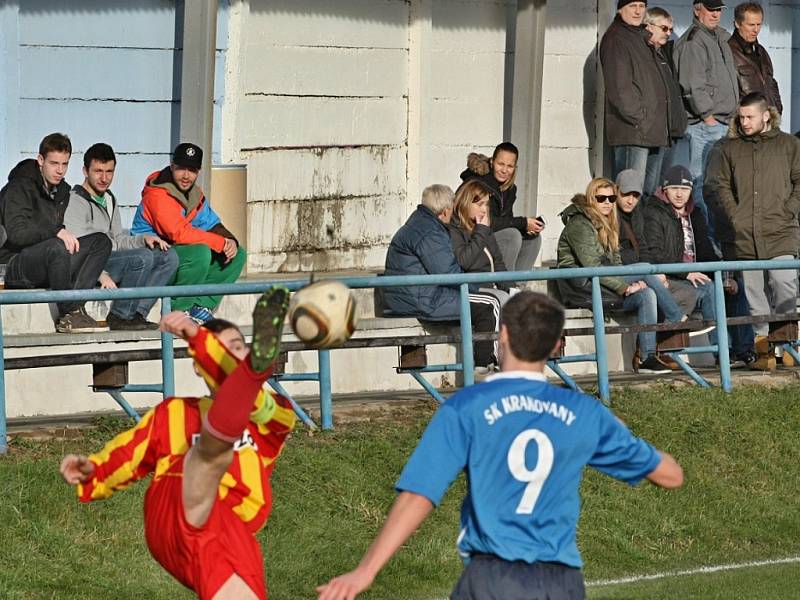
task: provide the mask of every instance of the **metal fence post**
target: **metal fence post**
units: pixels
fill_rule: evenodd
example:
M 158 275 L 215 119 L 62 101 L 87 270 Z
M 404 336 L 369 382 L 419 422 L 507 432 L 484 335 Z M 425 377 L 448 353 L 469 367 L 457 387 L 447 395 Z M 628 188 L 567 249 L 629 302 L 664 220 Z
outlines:
M 162 382 L 163 380 L 162 394 L 163 398 L 174 396 L 175 392 L 174 369 L 174 355 L 173 338 L 172 334 L 163 331 L 161 334 L 162 358 Z M 161 313 L 164 317 L 171 312 L 171 297 L 163 297 L 161 300 Z
M 5 372 L 4 359 L 4 343 L 2 317 L 2 306 L 0 306 L 0 455 L 6 454 L 8 450 L 7 429 L 6 406 L 5 400 L 6 394 L 4 370 Z
M 464 283 L 460 285 L 460 326 L 462 342 L 462 362 L 464 387 L 474 384 L 474 363 L 471 316 L 469 298 L 469 284 Z
M 714 272 L 715 298 L 715 310 L 716 320 L 718 357 L 720 372 L 721 387 L 726 392 L 732 392 L 732 383 L 730 363 L 728 332 L 726 324 L 727 314 L 726 316 L 725 294 L 723 285 L 722 272 L 718 270 Z
M 332 406 L 331 376 L 330 355 L 330 350 L 318 350 L 319 377 L 320 405 L 322 429 L 327 430 L 333 429 Z
M 598 385 L 598 392 L 603 403 L 610 404 L 610 394 L 609 379 L 604 317 L 600 282 L 598 276 L 592 276 L 592 305 L 595 345 Z

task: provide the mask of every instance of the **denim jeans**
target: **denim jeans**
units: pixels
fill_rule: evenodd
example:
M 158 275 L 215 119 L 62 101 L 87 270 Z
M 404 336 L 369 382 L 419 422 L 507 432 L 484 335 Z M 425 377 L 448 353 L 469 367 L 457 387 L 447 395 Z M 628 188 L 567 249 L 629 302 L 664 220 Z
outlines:
M 651 148 L 638 146 L 616 146 L 613 148 L 614 154 L 614 179 L 622 171 L 626 169 L 632 169 L 641 174 L 643 183 L 643 197 L 651 196 L 661 184 L 660 177 L 666 148 L 655 147 Z
M 715 231 L 714 224 L 703 197 L 703 184 L 708 157 L 710 151 L 715 142 L 724 137 L 728 131 L 728 125 L 721 123 L 713 125 L 708 125 L 702 122 L 689 125 L 686 134 L 689 144 L 689 169 L 694 180 L 692 194 L 695 204 L 703 213 L 709 226 L 709 234 L 713 243 L 715 240 Z
M 637 292 L 624 297 L 623 304 L 624 311 L 637 311 L 637 324 L 642 325 L 651 325 L 657 323 L 657 301 L 655 292 L 651 288 L 647 287 Z M 649 332 L 639 332 L 638 337 L 639 345 L 643 360 L 656 352 L 656 334 L 653 330 Z M 641 278 L 635 278 L 635 280 L 641 280 Z
M 53 237 L 23 249 L 8 262 L 5 284 L 7 288 L 48 288 L 52 290 L 91 289 L 95 287 L 111 250 L 111 240 L 103 233 L 94 233 L 78 238 L 79 250 L 73 254 L 69 254 L 63 241 L 59 238 Z M 73 301 L 57 303 L 60 317 L 82 307 L 84 302 Z
M 692 313 L 695 309 L 700 311 L 704 320 L 715 320 L 716 316 L 715 303 L 715 286 L 713 282 L 709 282 L 705 284 L 694 286 L 690 281 L 682 279 L 671 279 L 670 285 L 677 288 L 681 286 L 691 289 L 695 294 L 695 301 L 693 310 L 688 311 Z M 717 340 L 716 328 L 708 334 L 710 344 L 715 344 Z
M 730 325 L 728 328 L 731 351 L 734 357 L 739 358 L 754 350 L 754 330 L 751 324 Z M 726 294 L 725 299 L 727 316 L 734 317 L 750 316 L 750 310 L 745 291 L 743 280 L 741 276 L 737 274 L 735 278 L 738 285 L 736 294 Z
M 176 252 L 172 249 L 165 252 L 158 249 L 138 248 L 111 252 L 105 270 L 118 286 L 122 288 L 129 288 L 167 285 L 178 267 L 178 257 Z M 138 313 L 146 318 L 155 303 L 157 298 L 148 298 L 144 299 L 129 299 L 112 302 L 110 312 L 123 319 L 130 320 Z
M 659 277 L 655 275 L 634 275 L 622 277 L 628 283 L 633 283 L 639 281 L 644 281 L 651 290 L 655 293 L 657 301 L 657 307 L 664 316 L 665 321 L 670 322 L 680 322 L 683 318 L 685 314 L 683 310 L 678 304 L 669 289 L 664 285 Z M 643 263 L 634 263 L 637 264 L 645 264 Z

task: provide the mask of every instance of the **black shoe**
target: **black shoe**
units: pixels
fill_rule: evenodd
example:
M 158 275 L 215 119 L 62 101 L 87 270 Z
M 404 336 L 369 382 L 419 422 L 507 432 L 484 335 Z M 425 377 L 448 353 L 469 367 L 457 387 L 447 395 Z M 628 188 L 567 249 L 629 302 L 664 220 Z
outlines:
M 652 354 L 639 364 L 639 372 L 652 373 L 671 373 L 672 371 L 668 365 L 662 361 L 659 357 L 654 354 Z
M 262 295 L 257 301 L 253 314 L 253 336 L 250 353 L 250 363 L 253 369 L 258 372 L 263 372 L 272 364 L 279 354 L 281 336 L 285 317 L 289 303 L 289 290 L 283 287 L 273 287 Z
M 141 331 L 158 329 L 158 324 L 147 321 L 143 316 L 138 313 L 131 319 L 125 319 L 112 313 L 109 313 L 106 319 L 110 330 L 117 331 Z

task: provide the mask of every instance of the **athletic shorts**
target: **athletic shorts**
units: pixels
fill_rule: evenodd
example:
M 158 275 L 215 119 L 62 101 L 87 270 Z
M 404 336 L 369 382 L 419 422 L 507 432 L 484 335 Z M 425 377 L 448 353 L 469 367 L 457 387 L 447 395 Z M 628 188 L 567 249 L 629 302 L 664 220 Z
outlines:
M 474 556 L 469 564 L 464 570 L 451 595 L 451 600 L 583 600 L 585 596 L 585 589 L 581 570 L 558 563 L 535 563 L 531 564 L 521 561 L 507 561 L 492 555 L 480 554 Z
M 147 491 L 144 506 L 145 537 L 152 555 L 166 570 L 185 586 L 193 590 L 201 600 L 211 599 L 232 574 L 237 573 L 261 600 L 267 599 L 262 555 L 258 542 L 239 517 L 220 501 L 215 502 L 206 525 L 199 528 L 188 523 L 185 518 L 182 501 L 182 476 L 164 476 L 151 484 Z

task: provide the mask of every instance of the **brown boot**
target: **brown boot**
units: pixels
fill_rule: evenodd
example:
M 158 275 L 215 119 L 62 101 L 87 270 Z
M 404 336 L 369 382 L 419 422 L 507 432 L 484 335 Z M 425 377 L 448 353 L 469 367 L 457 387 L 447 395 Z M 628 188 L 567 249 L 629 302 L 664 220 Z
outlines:
M 749 365 L 749 370 L 768 371 L 774 371 L 776 368 L 776 359 L 773 351 L 771 351 L 768 339 L 768 336 L 756 335 L 754 348 L 758 359 Z
M 782 358 L 782 365 L 785 367 L 793 367 L 798 366 L 792 355 L 784 348 Z

